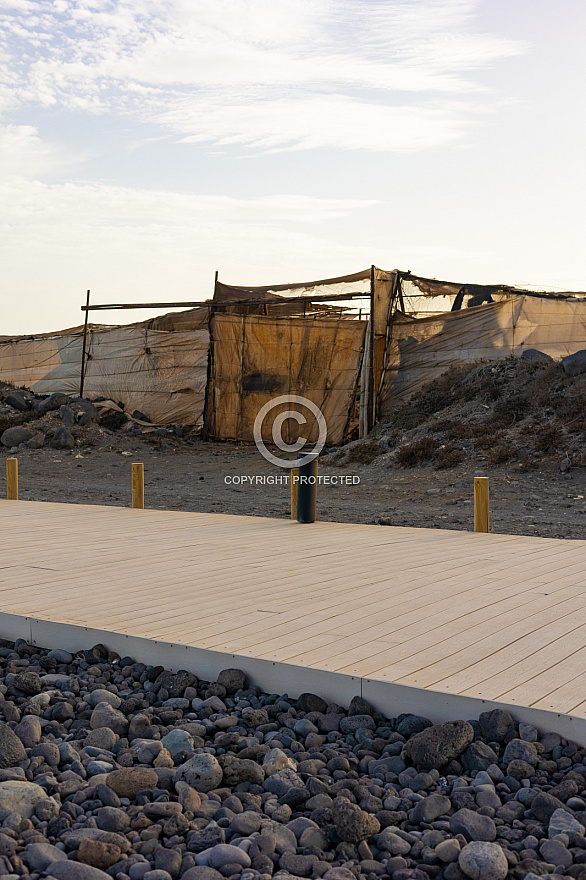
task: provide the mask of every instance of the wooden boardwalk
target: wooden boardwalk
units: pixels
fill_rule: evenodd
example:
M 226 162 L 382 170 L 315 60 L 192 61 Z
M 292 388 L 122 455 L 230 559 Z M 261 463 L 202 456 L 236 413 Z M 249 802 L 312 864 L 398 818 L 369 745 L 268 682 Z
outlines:
M 288 520 L 2 500 L 0 504 L 0 635 L 8 635 L 2 621 L 24 618 L 98 630 L 345 675 L 374 682 L 391 682 L 425 691 L 476 698 L 544 710 L 586 720 L 586 542 L 452 531 L 326 523 L 302 526 Z

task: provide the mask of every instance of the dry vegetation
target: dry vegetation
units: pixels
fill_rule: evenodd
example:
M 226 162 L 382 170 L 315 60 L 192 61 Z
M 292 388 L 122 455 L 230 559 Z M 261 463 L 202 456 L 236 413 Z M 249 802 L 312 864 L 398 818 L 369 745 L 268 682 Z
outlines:
M 409 400 L 399 405 L 369 439 L 352 443 L 327 458 L 325 463 L 341 466 L 354 462 L 369 464 L 376 460 L 391 467 L 410 468 L 427 465 L 439 471 L 454 468 L 468 461 L 484 461 L 490 466 L 513 464 L 520 473 L 535 470 L 544 460 L 569 458 L 572 466 L 582 465 L 586 438 L 586 374 L 568 377 L 560 363 L 534 362 L 510 357 L 498 362 L 466 364 L 450 368 L 438 378 L 426 385 Z

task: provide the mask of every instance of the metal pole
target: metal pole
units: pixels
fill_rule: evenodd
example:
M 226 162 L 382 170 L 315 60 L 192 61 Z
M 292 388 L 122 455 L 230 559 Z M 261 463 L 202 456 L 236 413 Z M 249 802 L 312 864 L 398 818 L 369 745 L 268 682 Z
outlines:
M 90 295 L 90 291 L 88 288 L 87 292 L 83 340 L 81 365 L 80 386 L 79 396 L 83 399 L 85 366 L 86 350 L 88 325 L 89 311 Z
M 318 457 L 317 455 L 309 462 L 300 466 L 298 470 L 299 480 L 297 498 L 297 523 L 314 523 L 316 519 L 316 511 L 318 472 Z

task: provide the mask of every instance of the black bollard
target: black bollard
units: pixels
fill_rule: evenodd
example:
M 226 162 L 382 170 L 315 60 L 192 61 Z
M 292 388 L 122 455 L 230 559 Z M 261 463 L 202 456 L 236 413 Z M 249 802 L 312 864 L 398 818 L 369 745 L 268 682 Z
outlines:
M 299 477 L 297 498 L 297 523 L 314 523 L 316 519 L 316 508 L 318 476 L 318 456 L 316 455 L 311 461 L 299 467 L 298 472 Z

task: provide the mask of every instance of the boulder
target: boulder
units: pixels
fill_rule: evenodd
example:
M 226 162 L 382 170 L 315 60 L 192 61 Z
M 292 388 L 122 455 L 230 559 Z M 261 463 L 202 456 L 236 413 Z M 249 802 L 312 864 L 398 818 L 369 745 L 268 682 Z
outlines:
M 66 861 L 58 861 L 48 866 L 46 870 L 48 878 L 54 878 L 54 880 L 111 880 L 111 876 L 100 869 L 89 865 L 85 865 L 76 861 L 64 860 Z
M 357 805 L 343 798 L 336 798 L 332 808 L 332 816 L 336 831 L 341 840 L 356 844 L 371 837 L 380 831 L 380 823 L 375 816 L 363 810 Z
M 271 793 L 281 797 L 287 793 L 291 789 L 304 789 L 305 787 L 303 780 L 293 769 L 286 768 L 273 774 L 266 779 L 263 784 L 263 788 Z
M 511 715 L 506 710 L 496 709 L 487 712 L 481 713 L 479 717 L 479 725 L 482 736 L 489 742 L 503 742 L 508 735 L 515 730 L 515 723 Z
M 459 757 L 474 740 L 474 729 L 467 721 L 447 722 L 429 727 L 411 737 L 405 745 L 405 751 L 408 758 L 417 768 L 425 770 L 440 769 L 452 760 Z
M 14 389 L 5 394 L 3 398 L 4 402 L 13 408 L 19 411 L 24 412 L 30 409 L 29 403 L 23 391 L 18 389 Z
M 26 860 L 30 868 L 35 871 L 44 871 L 49 865 L 58 861 L 66 861 L 68 856 L 61 850 L 47 842 L 38 842 L 26 845 Z
M 125 768 L 113 771 L 108 774 L 105 781 L 107 786 L 113 790 L 118 797 L 125 797 L 133 800 L 140 791 L 154 789 L 158 787 L 158 776 L 154 769 L 143 766 L 134 768 Z
M 80 863 L 92 866 L 105 871 L 119 860 L 121 855 L 121 850 L 116 844 L 108 843 L 97 840 L 84 840 L 79 848 L 77 857 Z
M 561 361 L 562 367 L 567 375 L 574 376 L 586 372 L 586 349 L 583 349 L 565 357 Z
M 9 726 L 3 722 L 0 722 L 0 768 L 5 768 L 14 767 L 26 760 L 26 753 L 23 744 L 19 738 Z
M 197 677 L 191 673 L 184 670 L 174 673 L 165 669 L 157 678 L 155 682 L 155 690 L 163 689 L 167 691 L 169 698 L 182 697 L 187 687 L 196 687 L 198 683 Z
M 223 774 L 222 768 L 217 759 L 212 755 L 208 753 L 204 753 L 196 755 L 178 767 L 174 775 L 174 782 L 183 781 L 200 792 L 205 793 L 214 789 L 219 788 L 222 782 Z
M 498 764 L 498 757 L 493 750 L 487 744 L 480 742 L 472 742 L 460 758 L 463 768 L 470 773 L 475 773 L 479 771 L 486 771 L 488 767 L 494 764 Z
M 317 712 L 325 714 L 328 706 L 325 700 L 315 694 L 307 692 L 309 693 L 302 693 L 298 698 L 297 703 L 300 710 L 306 713 Z
M 523 350 L 520 360 L 536 363 L 548 363 L 553 362 L 553 358 L 547 354 L 539 350 L 532 348 Z
M 34 672 L 23 672 L 15 675 L 13 685 L 28 696 L 32 696 L 38 694 L 42 691 L 42 684 L 39 675 Z
M 27 443 L 32 438 L 33 433 L 24 427 L 17 426 L 6 429 L 0 437 L 1 444 L 8 448 L 16 447 L 22 443 Z
M 124 736 L 128 733 L 129 723 L 125 715 L 107 702 L 100 702 L 94 708 L 90 718 L 90 728 L 95 729 L 105 727 L 110 728 L 112 731 L 120 736 Z
M 493 842 L 496 838 L 496 828 L 495 824 L 491 818 L 480 814 L 472 810 L 464 808 L 455 813 L 450 819 L 450 830 L 454 835 L 461 834 L 465 837 L 467 841 L 484 841 Z
M 10 813 L 17 813 L 25 819 L 29 819 L 33 813 L 36 804 L 43 800 L 47 799 L 47 794 L 44 789 L 35 783 L 17 780 L 8 780 L 0 783 L 0 821 L 4 820 Z
M 75 445 L 75 440 L 68 428 L 63 426 L 56 429 L 52 434 L 50 438 L 50 446 L 55 449 L 72 449 Z
M 44 447 L 45 441 L 45 434 L 42 432 L 37 432 L 26 442 L 26 446 L 31 449 L 40 449 Z
M 220 672 L 217 678 L 217 683 L 223 686 L 229 695 L 236 693 L 236 691 L 246 688 L 247 682 L 246 674 L 241 670 L 232 668 L 223 670 Z
M 239 784 L 247 782 L 261 786 L 265 779 L 265 772 L 255 761 L 248 759 L 242 759 L 232 755 L 223 755 L 218 759 L 223 772 L 223 784 L 231 788 Z
M 458 859 L 458 864 L 463 873 L 473 880 L 504 880 L 508 872 L 508 861 L 502 849 L 498 844 L 490 842 L 474 841 L 466 845 L 462 850 Z
M 38 412 L 43 414 L 60 409 L 60 407 L 69 404 L 69 397 L 65 394 L 58 392 L 52 394 L 47 398 L 35 402 L 33 409 Z

